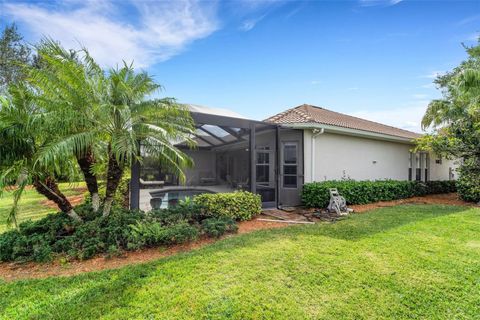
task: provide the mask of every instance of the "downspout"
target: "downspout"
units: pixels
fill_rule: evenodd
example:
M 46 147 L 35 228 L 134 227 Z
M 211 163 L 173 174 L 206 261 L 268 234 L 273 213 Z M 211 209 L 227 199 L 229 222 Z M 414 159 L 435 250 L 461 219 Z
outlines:
M 321 129 L 312 129 L 311 149 L 311 182 L 314 182 L 315 180 L 315 140 L 316 138 L 324 133 L 324 128 L 319 128 Z

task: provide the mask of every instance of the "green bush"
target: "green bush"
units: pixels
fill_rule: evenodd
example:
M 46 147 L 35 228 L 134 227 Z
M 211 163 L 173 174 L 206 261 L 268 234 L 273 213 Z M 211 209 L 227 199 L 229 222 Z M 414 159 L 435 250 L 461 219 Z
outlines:
M 180 244 L 194 240 L 198 237 L 198 229 L 186 222 L 182 222 L 166 227 L 157 222 L 147 221 L 142 221 L 130 226 L 130 238 L 128 248 L 139 248 L 145 246 Z
M 461 199 L 471 202 L 480 202 L 480 170 L 478 165 L 475 159 L 467 159 L 457 170 L 459 174 L 458 179 L 456 183 L 458 193 Z
M 329 181 L 308 183 L 304 185 L 302 193 L 302 201 L 305 206 L 322 208 L 327 207 L 330 199 L 329 188 L 337 188 L 339 192 L 346 200 L 348 204 L 366 204 L 381 201 L 388 201 L 407 198 L 415 196 L 421 196 L 429 194 L 455 192 L 455 183 L 451 181 L 432 181 L 426 182 L 385 180 L 367 181 L 341 180 L 343 181 Z
M 202 221 L 202 229 L 204 233 L 211 237 L 219 238 L 221 236 L 227 233 L 232 233 L 237 231 L 238 227 L 233 219 L 229 217 L 219 217 L 215 218 L 208 218 Z
M 253 217 L 261 212 L 261 199 L 259 195 L 244 191 L 236 191 L 238 192 L 228 193 L 202 194 L 194 197 L 194 202 L 202 208 L 203 214 L 207 217 L 221 217 L 223 216 L 242 221 L 252 219 Z
M 88 259 L 98 254 L 117 255 L 123 250 L 138 249 L 145 246 L 166 245 L 184 243 L 196 239 L 201 230 L 201 220 L 206 218 L 201 215 L 199 206 L 190 201 L 186 201 L 173 208 L 153 211 L 149 214 L 136 210 L 132 211 L 118 207 L 113 208 L 111 213 L 108 217 L 104 217 L 99 213 L 94 213 L 89 203 L 75 207 L 77 213 L 83 218 L 84 222 L 80 223 L 74 221 L 64 213 L 51 214 L 35 222 L 30 221 L 22 223 L 17 230 L 13 230 L 0 234 L 0 261 L 32 261 L 43 262 L 48 261 L 59 255 L 67 258 Z
M 426 182 L 427 194 L 437 194 L 448 193 L 452 193 L 457 191 L 456 182 L 455 180 L 447 180 L 443 181 L 428 181 Z
M 153 210 L 148 214 L 164 225 L 170 225 L 175 224 L 182 221 L 187 221 L 190 223 L 194 223 L 199 222 L 202 218 L 202 210 L 201 206 L 197 204 L 190 198 L 186 198 L 185 200 L 181 201 L 175 206 L 163 209 L 157 209 Z

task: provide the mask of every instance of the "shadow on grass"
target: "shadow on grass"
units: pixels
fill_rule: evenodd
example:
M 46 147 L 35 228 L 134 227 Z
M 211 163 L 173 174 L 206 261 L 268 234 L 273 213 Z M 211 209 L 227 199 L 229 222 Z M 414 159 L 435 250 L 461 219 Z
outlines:
M 0 317 L 12 316 L 15 309 L 32 310 L 22 315 L 27 318 L 40 319 L 64 319 L 68 313 L 70 319 L 83 318 L 96 318 L 112 313 L 117 309 L 128 308 L 137 291 L 149 286 L 150 281 L 155 277 L 164 264 L 175 263 L 180 266 L 187 263 L 185 272 L 195 272 L 198 261 L 188 261 L 191 257 L 200 258 L 200 266 L 207 261 L 213 266 L 221 253 L 229 252 L 233 253 L 235 249 L 248 247 L 254 249 L 266 243 L 273 243 L 277 240 L 289 239 L 294 240 L 299 236 L 323 236 L 344 240 L 355 241 L 407 225 L 460 213 L 472 209 L 463 207 L 430 205 L 403 205 L 395 207 L 378 209 L 364 214 L 353 215 L 337 223 L 290 227 L 281 229 L 265 230 L 226 239 L 198 250 L 180 254 L 145 264 L 130 266 L 121 269 L 91 273 L 67 278 L 51 278 L 40 280 L 21 281 L 10 283 L 0 283 Z M 174 276 L 167 281 L 176 281 Z M 6 308 L 10 309 L 6 315 Z

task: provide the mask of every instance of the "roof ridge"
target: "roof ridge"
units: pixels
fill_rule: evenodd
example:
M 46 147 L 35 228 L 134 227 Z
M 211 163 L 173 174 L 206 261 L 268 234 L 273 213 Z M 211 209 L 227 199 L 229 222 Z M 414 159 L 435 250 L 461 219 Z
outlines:
M 379 122 L 366 119 L 351 115 L 335 111 L 321 107 L 316 106 L 307 104 L 301 105 L 303 106 L 310 107 L 323 110 L 327 110 L 327 111 L 345 116 L 351 117 L 359 120 L 377 124 L 382 126 L 387 127 L 398 130 L 404 131 L 409 133 L 418 134 L 420 133 L 418 133 L 404 129 L 389 125 L 385 124 Z
M 306 120 L 308 121 L 312 121 L 313 119 L 311 115 L 307 112 L 305 112 L 302 110 L 299 109 L 303 106 L 308 106 L 304 104 L 304 105 L 293 108 L 293 110 L 292 111 L 296 113 Z
M 296 111 L 296 109 L 300 108 L 302 106 L 297 106 L 288 109 L 284 111 L 270 117 L 264 120 L 265 121 L 272 121 L 272 122 L 276 121 L 280 119 L 292 111 L 295 112 L 303 117 L 305 117 L 306 116 L 302 113 Z

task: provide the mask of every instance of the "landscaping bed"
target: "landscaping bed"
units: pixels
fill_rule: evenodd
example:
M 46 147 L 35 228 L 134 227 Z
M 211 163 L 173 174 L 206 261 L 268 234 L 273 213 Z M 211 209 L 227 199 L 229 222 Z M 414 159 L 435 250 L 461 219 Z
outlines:
M 103 254 L 99 254 L 88 260 L 76 260 L 66 261 L 61 259 L 57 259 L 49 263 L 37 263 L 33 262 L 23 263 L 6 262 L 0 263 L 0 277 L 7 281 L 32 278 L 43 278 L 53 276 L 69 276 L 86 272 L 114 269 L 129 265 L 144 263 L 199 248 L 230 236 L 230 234 L 217 239 L 204 236 L 197 240 L 192 242 L 162 247 L 145 248 L 140 250 L 132 251 L 125 251 L 118 255 L 107 257 Z M 358 213 L 366 212 L 374 209 L 397 206 L 407 204 L 449 205 L 460 206 L 474 206 L 473 204 L 459 200 L 455 193 L 448 194 L 432 195 L 385 202 L 380 202 L 363 205 L 358 205 L 350 206 Z M 285 223 L 260 221 L 259 218 L 272 218 L 272 216 L 265 216 L 261 215 L 249 221 L 242 221 L 238 223 L 238 234 L 242 234 L 265 229 L 283 228 L 291 225 Z M 317 222 L 334 222 L 338 220 L 331 215 L 325 216 L 325 219 L 317 219 L 312 213 L 314 209 L 297 208 L 287 214 L 291 220 L 294 215 L 301 217 L 307 216 L 311 220 Z
M 114 269 L 130 265 L 139 264 L 174 255 L 179 253 L 197 249 L 229 236 L 227 235 L 218 239 L 204 237 L 192 242 L 164 247 L 155 247 L 132 251 L 126 251 L 119 255 L 106 258 L 104 255 L 99 255 L 87 260 L 76 260 L 68 261 L 57 259 L 49 263 L 40 263 L 32 262 L 22 263 L 6 262 L 0 263 L 0 278 L 6 281 L 10 281 L 23 279 L 44 278 L 54 276 L 70 276 L 87 272 Z M 279 228 L 289 226 L 283 223 L 265 222 L 254 219 L 252 220 L 239 222 L 237 234 L 244 234 L 259 230 Z
M 238 229 L 236 221 L 250 220 L 261 212 L 261 197 L 248 192 L 234 192 L 236 193 L 203 195 L 193 200 L 188 199 L 171 208 L 153 210 L 147 213 L 136 210 L 132 211 L 117 207 L 108 215 L 102 215 L 100 210 L 95 212 L 90 204 L 83 204 L 75 208 L 82 221 L 75 221 L 65 213 L 52 214 L 35 222 L 29 221 L 20 224 L 19 228 L 0 234 L 0 262 L 47 262 L 57 259 L 64 261 L 89 259 L 99 254 L 103 254 L 109 257 L 122 255 L 126 251 L 132 251 L 150 247 L 179 245 L 193 242 L 198 239 L 211 238 L 218 238 L 227 233 L 234 233 Z

